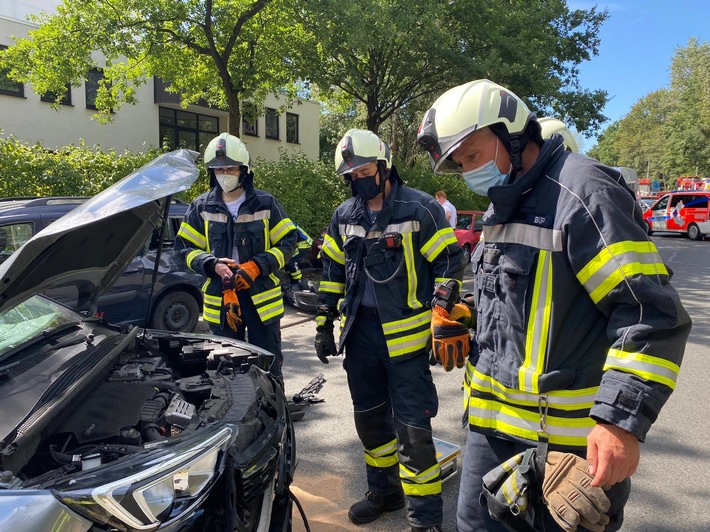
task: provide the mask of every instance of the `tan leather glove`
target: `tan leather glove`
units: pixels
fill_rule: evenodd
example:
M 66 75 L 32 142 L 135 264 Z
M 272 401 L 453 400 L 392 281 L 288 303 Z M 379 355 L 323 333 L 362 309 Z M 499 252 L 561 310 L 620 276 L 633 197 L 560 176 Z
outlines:
M 231 330 L 236 332 L 238 327 L 242 322 L 240 306 L 238 300 L 237 295 L 234 289 L 223 290 L 223 305 L 226 310 L 226 321 Z
M 602 488 L 590 486 L 594 477 L 589 473 L 589 462 L 573 454 L 552 451 L 548 453 L 546 461 L 545 476 L 542 487 L 544 501 L 557 524 L 566 532 L 576 532 L 578 525 L 594 532 L 603 532 L 610 519 L 604 514 L 610 509 L 610 502 Z

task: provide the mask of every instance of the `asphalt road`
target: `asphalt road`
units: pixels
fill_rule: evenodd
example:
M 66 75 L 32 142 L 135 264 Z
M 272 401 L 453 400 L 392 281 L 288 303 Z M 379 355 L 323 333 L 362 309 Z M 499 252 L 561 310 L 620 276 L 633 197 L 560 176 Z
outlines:
M 710 274 L 710 241 L 696 242 L 670 235 L 656 235 L 653 239 L 665 261 L 674 271 L 673 283 L 694 321 L 677 387 L 641 448 L 641 463 L 634 479 L 623 532 L 710 531 L 710 449 L 710 424 L 706 409 L 710 402 L 706 362 L 710 353 L 708 342 L 710 335 L 710 300 L 708 293 Z M 313 343 L 315 324 L 310 316 L 289 310 L 282 322 L 282 338 L 285 358 L 284 369 L 287 394 L 296 393 L 321 371 L 327 380 L 320 395 L 326 402 L 309 407 L 303 420 L 295 422 L 298 465 L 292 490 L 304 508 L 312 532 L 359 530 L 379 532 L 408 531 L 404 510 L 386 514 L 375 522 L 361 527 L 351 524 L 346 516 L 349 506 L 364 495 L 366 488 L 362 449 L 355 431 L 350 400 L 341 358 L 336 358 L 328 365 L 321 364 L 314 354 Z M 467 431 L 461 428 L 462 405 L 461 370 L 446 373 L 438 366 L 433 369 L 440 405 L 438 416 L 433 421 L 435 436 L 463 447 Z M 445 530 L 454 531 L 459 478 L 458 473 L 443 484 Z M 294 510 L 294 531 L 305 531 L 301 516 Z M 467 272 L 464 287 L 470 286 L 470 276 Z

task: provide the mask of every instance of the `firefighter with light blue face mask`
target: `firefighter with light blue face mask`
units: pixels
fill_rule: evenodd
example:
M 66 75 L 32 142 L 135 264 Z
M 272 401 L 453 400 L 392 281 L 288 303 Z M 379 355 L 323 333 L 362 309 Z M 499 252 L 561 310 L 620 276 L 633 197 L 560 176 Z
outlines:
M 543 140 L 540 124 L 524 102 L 511 91 L 484 78 L 455 87 L 441 95 L 423 117 L 417 140 L 429 155 L 434 173 L 460 173 L 469 188 L 492 201 L 484 217 L 482 238 L 472 254 L 473 292 L 466 302 L 472 311 L 464 320 L 476 333 L 464 376 L 465 404 L 469 427 L 457 511 L 457 529 L 461 532 L 518 530 L 615 531 L 621 527 L 632 476 L 640 460 L 640 445 L 674 388 L 692 322 L 670 283 L 670 274 L 653 242 L 648 239 L 640 207 L 618 171 L 573 151 L 560 133 Z

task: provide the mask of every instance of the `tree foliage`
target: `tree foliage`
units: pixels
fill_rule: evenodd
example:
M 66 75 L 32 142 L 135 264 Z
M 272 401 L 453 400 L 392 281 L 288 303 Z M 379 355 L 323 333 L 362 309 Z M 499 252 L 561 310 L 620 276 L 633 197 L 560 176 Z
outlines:
M 578 80 L 578 65 L 597 53 L 599 27 L 608 15 L 595 9 L 570 11 L 563 0 L 542 1 L 510 0 L 503 4 L 498 0 L 474 0 L 467 2 L 384 0 L 344 3 L 333 0 L 306 0 L 301 21 L 313 34 L 313 45 L 299 51 L 302 64 L 310 66 L 304 74 L 324 90 L 337 89 L 359 102 L 366 110 L 366 127 L 377 133 L 384 122 L 420 98 L 430 104 L 436 96 L 453 85 L 480 78 L 489 78 L 506 86 L 527 99 L 540 110 L 551 110 L 555 116 L 569 118 L 579 131 L 594 131 L 604 119 L 601 110 L 607 99 L 606 92 L 582 90 Z
M 710 45 L 691 38 L 686 46 L 677 48 L 672 61 L 669 88 L 655 91 L 643 97 L 633 106 L 628 114 L 608 127 L 599 137 L 596 145 L 589 151 L 589 155 L 608 165 L 633 167 L 641 175 L 647 174 L 652 178 L 665 182 L 667 186 L 672 187 L 676 178 L 683 175 L 710 175 Z
M 125 103 L 135 103 L 136 88 L 152 75 L 162 78 L 173 91 L 180 94 L 184 105 L 202 102 L 229 110 L 229 132 L 239 136 L 241 123 L 240 104 L 245 98 L 259 104 L 269 93 L 290 89 L 295 96 L 293 65 L 287 52 L 303 40 L 301 30 L 293 22 L 288 0 L 97 0 L 92 2 L 65 0 L 53 15 L 44 14 L 34 19 L 41 26 L 24 39 L 20 39 L 0 57 L 14 79 L 31 83 L 39 94 L 51 91 L 61 99 L 67 83 L 80 84 L 92 67 L 103 68 L 104 78 L 100 84 L 96 104 L 101 121 L 111 120 L 111 112 Z

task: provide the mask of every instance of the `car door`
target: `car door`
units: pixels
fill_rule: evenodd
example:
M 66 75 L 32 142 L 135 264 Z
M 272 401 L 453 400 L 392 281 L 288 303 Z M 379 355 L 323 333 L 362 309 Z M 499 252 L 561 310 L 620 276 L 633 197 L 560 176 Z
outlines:
M 654 231 L 663 231 L 667 230 L 668 210 L 669 203 L 671 196 L 666 194 L 665 196 L 661 197 L 651 209 L 651 215 L 649 219 L 651 222 L 651 226 Z

